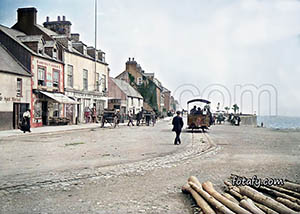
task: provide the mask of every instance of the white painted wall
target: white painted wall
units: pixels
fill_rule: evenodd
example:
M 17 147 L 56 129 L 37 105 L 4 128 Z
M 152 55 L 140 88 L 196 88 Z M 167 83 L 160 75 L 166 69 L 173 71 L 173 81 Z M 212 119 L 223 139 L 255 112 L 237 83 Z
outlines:
M 30 105 L 31 95 L 31 79 L 32 78 L 23 76 L 12 74 L 1 72 L 0 73 L 0 83 L 1 81 L 0 88 L 0 111 L 13 111 L 13 104 L 14 102 L 23 103 L 29 103 Z M 17 97 L 17 78 L 21 78 L 22 80 L 22 97 Z

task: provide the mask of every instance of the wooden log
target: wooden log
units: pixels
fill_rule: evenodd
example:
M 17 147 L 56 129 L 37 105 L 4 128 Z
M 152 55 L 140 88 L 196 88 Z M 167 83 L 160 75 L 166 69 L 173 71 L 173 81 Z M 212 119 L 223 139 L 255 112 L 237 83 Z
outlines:
M 202 189 L 202 185 L 200 186 L 190 181 L 191 182 L 188 182 L 191 187 L 195 190 L 211 205 L 217 210 L 223 213 L 224 214 L 235 214 L 232 211 L 217 200 L 208 193 Z
M 251 199 L 247 198 L 246 199 L 242 199 L 240 202 L 240 205 L 244 208 L 250 211 L 251 213 L 256 214 L 265 214 L 264 212 L 257 207 L 255 205 Z
M 277 197 L 276 200 L 280 202 L 290 208 L 296 211 L 300 211 L 300 206 L 298 204 L 291 201 L 285 198 Z
M 239 214 L 251 214 L 250 212 L 245 209 L 241 207 L 237 204 L 231 201 L 225 197 L 220 194 L 220 193 L 215 190 L 212 183 L 208 181 L 202 184 L 203 189 L 220 202 L 226 206 L 231 210 Z
M 255 205 L 267 214 L 279 214 L 279 213 L 264 205 L 260 204 L 256 202 L 254 202 Z
M 280 197 L 288 199 L 291 201 L 296 203 L 300 205 L 300 199 L 298 199 L 294 197 L 288 195 L 277 191 L 264 186 L 261 186 L 259 189 L 264 192 L 268 194 L 276 197 Z
M 300 193 L 290 190 L 280 187 L 276 186 L 269 186 L 270 189 L 273 189 L 277 191 L 291 196 L 296 198 L 300 199 Z
M 286 181 L 288 182 L 284 182 L 284 185 L 280 187 L 282 187 L 286 189 L 294 191 L 300 193 L 300 184 L 298 184 L 290 182 Z
M 204 214 L 216 214 L 215 212 L 205 200 L 192 188 L 191 187 L 189 184 L 184 184 L 186 185 L 182 186 L 182 191 L 186 193 L 190 193 L 196 202 L 197 204 L 202 210 Z
M 243 195 L 245 195 L 253 200 L 266 206 L 282 214 L 299 214 L 296 212 L 284 205 L 269 197 L 264 195 L 256 190 L 248 186 L 239 186 L 240 192 Z
M 223 193 L 222 195 L 231 201 L 237 204 L 239 204 L 239 201 L 234 197 L 228 193 Z

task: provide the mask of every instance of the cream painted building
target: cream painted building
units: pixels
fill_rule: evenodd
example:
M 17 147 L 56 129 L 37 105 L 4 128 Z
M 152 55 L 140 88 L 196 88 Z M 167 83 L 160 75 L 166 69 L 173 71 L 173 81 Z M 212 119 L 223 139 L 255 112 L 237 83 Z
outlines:
M 107 92 L 109 71 L 108 64 L 99 60 L 98 54 L 96 53 L 97 61 L 91 56 L 87 54 L 87 48 L 82 43 L 82 52 L 80 52 L 72 46 L 65 49 L 64 53 L 65 73 L 65 94 L 70 97 L 76 100 L 79 104 L 76 105 L 75 109 L 67 109 L 73 106 L 67 106 L 66 109 L 67 116 L 73 114 L 73 119 L 74 123 L 81 123 L 85 121 L 85 112 L 94 107 L 96 107 L 96 112 L 98 116 L 108 105 Z M 72 43 L 71 40 L 67 42 Z

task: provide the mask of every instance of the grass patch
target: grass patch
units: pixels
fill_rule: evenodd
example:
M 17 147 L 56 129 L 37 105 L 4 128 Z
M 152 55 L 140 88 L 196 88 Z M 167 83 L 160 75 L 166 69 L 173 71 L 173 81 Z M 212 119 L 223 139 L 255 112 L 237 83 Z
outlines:
M 83 142 L 76 142 L 74 143 L 70 143 L 64 145 L 66 146 L 73 146 L 82 144 L 86 144 Z

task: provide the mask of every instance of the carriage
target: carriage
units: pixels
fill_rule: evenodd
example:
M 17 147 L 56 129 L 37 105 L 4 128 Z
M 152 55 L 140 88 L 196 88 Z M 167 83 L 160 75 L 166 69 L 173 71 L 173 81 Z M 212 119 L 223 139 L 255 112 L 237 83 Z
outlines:
M 207 100 L 203 99 L 194 99 L 187 102 L 188 113 L 187 116 L 187 128 L 190 129 L 194 130 L 195 129 L 202 129 L 203 131 L 206 129 L 208 129 L 212 123 L 212 115 L 210 111 L 209 105 L 211 102 Z M 190 109 L 189 107 L 192 102 L 196 107 L 198 106 L 199 110 L 198 108 L 196 112 L 194 109 Z M 201 103 L 197 105 L 194 104 L 197 103 Z M 200 107 L 203 106 L 202 108 Z M 203 105 L 204 103 L 204 107 Z
M 101 128 L 103 128 L 105 124 L 105 123 L 109 123 L 114 129 L 117 126 L 118 122 L 118 118 L 115 111 L 113 110 L 104 110 L 100 116 L 99 120 L 101 124 Z

